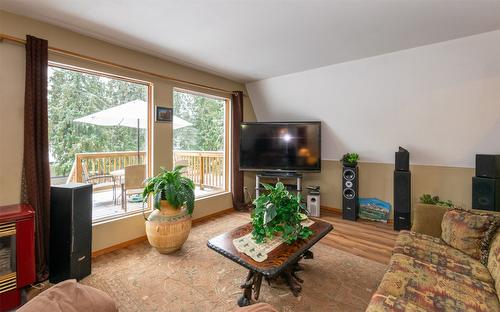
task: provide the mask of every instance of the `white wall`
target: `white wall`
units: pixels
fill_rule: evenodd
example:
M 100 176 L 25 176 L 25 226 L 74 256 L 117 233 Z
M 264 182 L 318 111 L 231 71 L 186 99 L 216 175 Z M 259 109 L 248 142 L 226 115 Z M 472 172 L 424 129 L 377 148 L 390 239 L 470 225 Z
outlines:
M 440 165 L 459 167 L 474 167 L 474 154 L 479 153 L 500 153 L 500 30 L 459 39 L 383 55 L 259 81 L 246 84 L 258 121 L 323 120 L 322 135 L 322 159 L 337 160 L 344 152 L 354 151 L 359 153 L 364 161 L 390 163 L 394 162 L 394 152 L 400 144 L 410 150 L 412 164 Z

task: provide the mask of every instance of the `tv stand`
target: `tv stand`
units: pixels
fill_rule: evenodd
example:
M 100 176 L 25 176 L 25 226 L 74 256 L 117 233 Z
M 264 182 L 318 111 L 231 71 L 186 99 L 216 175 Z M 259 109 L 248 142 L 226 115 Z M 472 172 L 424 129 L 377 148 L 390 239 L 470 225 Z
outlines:
M 296 179 L 296 191 L 297 193 L 301 193 L 302 189 L 302 174 L 301 174 L 294 172 L 261 172 L 256 174 L 256 185 L 255 189 L 256 193 L 256 198 L 258 197 L 261 189 L 262 189 L 260 185 L 261 181 L 261 178 L 276 179 L 276 183 L 279 182 L 284 179 Z

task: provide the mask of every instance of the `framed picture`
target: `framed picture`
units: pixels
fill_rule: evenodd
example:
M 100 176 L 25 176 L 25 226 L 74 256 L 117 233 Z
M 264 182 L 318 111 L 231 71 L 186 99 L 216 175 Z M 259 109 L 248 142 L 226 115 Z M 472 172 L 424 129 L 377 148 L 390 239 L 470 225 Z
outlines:
M 173 118 L 173 109 L 171 108 L 156 106 L 156 110 L 155 121 L 158 122 L 172 122 Z

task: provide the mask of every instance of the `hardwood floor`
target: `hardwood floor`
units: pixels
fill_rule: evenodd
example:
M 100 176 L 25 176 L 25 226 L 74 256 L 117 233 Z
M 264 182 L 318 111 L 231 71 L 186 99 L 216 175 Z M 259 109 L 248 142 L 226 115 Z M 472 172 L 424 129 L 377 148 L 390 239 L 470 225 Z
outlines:
M 321 219 L 330 222 L 335 229 L 319 242 L 334 248 L 388 265 L 398 232 L 393 230 L 393 226 L 390 224 L 361 220 L 355 222 L 342 219 L 341 215 L 328 211 L 321 210 Z
M 359 220 L 355 222 L 342 219 L 340 214 L 331 211 L 321 210 L 321 219 L 325 220 L 333 225 L 334 229 L 322 239 L 319 243 L 325 244 L 331 247 L 384 264 L 388 264 L 391 256 L 398 232 L 393 230 L 392 224 L 386 224 L 378 222 Z M 250 217 L 248 213 L 240 212 L 223 212 L 222 214 L 230 213 L 235 214 L 244 219 L 250 221 Z M 207 217 L 202 222 L 220 217 L 220 215 Z

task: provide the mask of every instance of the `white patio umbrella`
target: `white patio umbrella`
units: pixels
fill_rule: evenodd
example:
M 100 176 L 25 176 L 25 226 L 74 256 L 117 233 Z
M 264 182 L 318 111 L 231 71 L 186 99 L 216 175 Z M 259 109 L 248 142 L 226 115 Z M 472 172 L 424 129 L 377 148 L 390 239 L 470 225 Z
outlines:
M 91 124 L 101 126 L 121 126 L 133 128 L 137 128 L 137 138 L 138 158 L 140 151 L 140 129 L 147 129 L 147 102 L 140 100 L 135 100 L 107 109 L 73 120 L 75 122 Z M 177 129 L 193 125 L 191 123 L 174 115 L 173 120 L 173 129 Z

